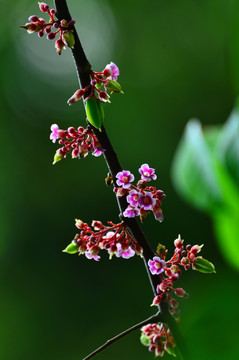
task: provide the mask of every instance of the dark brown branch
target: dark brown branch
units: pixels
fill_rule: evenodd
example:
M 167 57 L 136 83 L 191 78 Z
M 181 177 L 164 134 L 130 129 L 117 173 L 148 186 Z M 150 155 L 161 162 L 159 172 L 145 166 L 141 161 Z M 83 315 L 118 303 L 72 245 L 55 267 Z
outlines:
M 160 321 L 160 312 L 158 312 L 158 313 L 141 322 L 122 332 L 109 340 L 104 344 L 87 356 L 82 360 L 88 360 L 90 359 L 99 353 L 104 350 L 109 346 L 135 330 L 136 330 L 149 323 L 161 322 Z

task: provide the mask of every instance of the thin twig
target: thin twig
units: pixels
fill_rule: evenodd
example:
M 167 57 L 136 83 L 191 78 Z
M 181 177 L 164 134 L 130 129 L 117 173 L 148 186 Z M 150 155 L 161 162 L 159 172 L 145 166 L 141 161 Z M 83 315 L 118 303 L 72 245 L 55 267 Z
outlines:
M 159 322 L 160 320 L 160 312 L 158 312 L 158 313 L 139 323 L 122 332 L 109 340 L 97 349 L 83 359 L 84 360 L 88 360 L 90 359 L 105 349 L 113 343 L 121 339 L 122 338 L 135 330 L 136 330 L 149 323 Z

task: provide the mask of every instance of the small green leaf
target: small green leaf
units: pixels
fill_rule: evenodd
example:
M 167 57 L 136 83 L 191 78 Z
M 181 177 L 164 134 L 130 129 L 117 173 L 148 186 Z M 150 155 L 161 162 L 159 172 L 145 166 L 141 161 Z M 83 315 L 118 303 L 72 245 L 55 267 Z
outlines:
M 62 161 L 63 156 L 58 154 L 58 151 L 57 151 L 54 157 L 53 165 L 60 161 L 61 159 Z
M 69 254 L 74 254 L 78 252 L 78 246 L 74 244 L 76 243 L 72 242 L 62 251 L 65 252 Z
M 140 340 L 142 344 L 143 345 L 148 347 L 150 343 L 150 341 L 148 337 L 143 333 L 142 332 L 140 339 Z
M 103 123 L 104 119 L 104 112 L 102 104 L 99 99 L 93 97 L 86 99 L 86 111 L 87 117 L 89 121 L 95 128 L 100 129 Z
M 201 257 L 196 257 L 193 263 L 193 269 L 200 272 L 205 273 L 216 273 L 215 268 L 213 264 L 207 260 Z

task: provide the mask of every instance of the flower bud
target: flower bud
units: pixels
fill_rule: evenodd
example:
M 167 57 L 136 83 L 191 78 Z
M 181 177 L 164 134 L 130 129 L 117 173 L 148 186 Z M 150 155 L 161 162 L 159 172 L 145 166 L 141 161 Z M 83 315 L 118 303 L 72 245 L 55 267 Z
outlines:
M 53 40 L 55 38 L 56 34 L 52 32 L 50 32 L 49 34 L 48 32 L 47 39 L 49 40 Z M 46 30 L 47 30 L 47 29 L 46 28 Z
M 42 12 L 48 12 L 49 8 L 49 7 L 46 3 L 42 2 L 37 3 L 39 4 L 39 7 Z
M 178 237 L 174 242 L 174 244 L 177 249 L 181 249 L 183 246 L 183 239 L 182 241 L 180 234 Z
M 193 253 L 195 255 L 199 253 L 204 245 L 203 243 L 202 245 L 198 246 L 200 245 L 195 245 L 191 247 L 191 253 Z
M 185 290 L 181 288 L 176 288 L 178 289 L 174 289 L 175 294 L 179 297 L 182 297 L 187 298 L 188 296 L 188 295 L 185 291 Z
M 60 38 L 56 40 L 55 45 L 56 51 L 60 56 L 62 51 L 62 50 L 65 46 L 65 45 L 61 38 Z
M 84 227 L 84 222 L 79 219 L 75 219 L 75 226 L 79 229 L 83 229 Z
M 27 19 L 31 22 L 37 22 L 39 20 L 38 16 L 34 15 L 31 16 Z

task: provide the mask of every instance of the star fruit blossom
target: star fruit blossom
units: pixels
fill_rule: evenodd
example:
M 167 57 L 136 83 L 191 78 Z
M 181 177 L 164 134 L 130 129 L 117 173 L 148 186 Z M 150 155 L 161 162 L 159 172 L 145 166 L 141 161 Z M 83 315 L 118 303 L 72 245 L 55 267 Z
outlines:
M 131 184 L 134 180 L 134 175 L 130 171 L 126 170 L 117 173 L 116 178 L 116 183 L 119 187 L 114 189 L 118 196 L 126 195 L 126 199 L 129 205 L 128 206 L 123 213 L 124 217 L 132 218 L 136 216 L 140 216 L 142 221 L 147 215 L 150 210 L 154 212 L 155 219 L 161 222 L 163 220 L 163 216 L 161 208 L 161 200 L 166 197 L 162 190 L 156 190 L 155 187 L 148 186 L 148 182 L 157 178 L 154 168 L 150 168 L 148 164 L 144 164 L 139 168 L 139 172 L 141 175 L 141 180 L 138 182 L 137 187 Z

